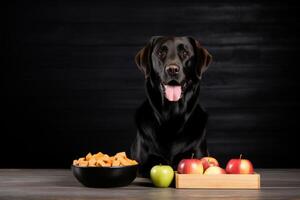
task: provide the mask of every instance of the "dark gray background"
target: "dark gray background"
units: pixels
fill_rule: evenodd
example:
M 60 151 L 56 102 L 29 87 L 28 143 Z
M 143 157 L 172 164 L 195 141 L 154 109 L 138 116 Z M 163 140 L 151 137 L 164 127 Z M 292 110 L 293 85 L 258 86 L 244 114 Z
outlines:
M 299 107 L 299 94 L 300 89 L 299 72 L 299 7 L 285 1 L 207 1 L 118 1 L 96 1 L 86 0 L 64 1 L 28 1 L 7 3 L 4 8 L 3 27 L 1 34 L 2 64 L 1 114 L 3 118 L 1 124 L 0 167 L 69 167 L 72 160 L 89 152 L 103 151 L 110 154 L 119 151 L 127 151 L 135 135 L 135 127 L 133 117 L 135 110 L 145 97 L 143 85 L 143 76 L 134 64 L 134 56 L 145 44 L 152 35 L 189 35 L 199 39 L 214 57 L 214 61 L 202 80 L 201 102 L 210 116 L 207 130 L 210 153 L 224 164 L 230 157 L 238 157 L 241 152 L 254 163 L 255 167 L 300 167 L 298 159 Z

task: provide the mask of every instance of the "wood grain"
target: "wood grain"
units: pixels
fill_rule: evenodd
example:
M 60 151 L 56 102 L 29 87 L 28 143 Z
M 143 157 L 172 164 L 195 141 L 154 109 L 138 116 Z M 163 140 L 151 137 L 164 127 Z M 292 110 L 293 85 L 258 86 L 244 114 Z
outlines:
M 148 179 L 137 178 L 132 184 L 126 187 L 116 188 L 102 188 L 96 189 L 83 187 L 72 175 L 71 170 L 51 169 L 0 169 L 0 199 L 5 200 L 14 199 L 31 200 L 40 199 L 38 200 L 51 199 L 55 200 L 62 199 L 72 199 L 76 200 L 95 199 L 179 199 L 235 199 L 239 200 L 260 199 L 300 199 L 300 169 L 261 169 L 257 170 L 261 175 L 261 190 L 229 189 L 177 189 L 172 187 L 168 188 L 155 188 Z

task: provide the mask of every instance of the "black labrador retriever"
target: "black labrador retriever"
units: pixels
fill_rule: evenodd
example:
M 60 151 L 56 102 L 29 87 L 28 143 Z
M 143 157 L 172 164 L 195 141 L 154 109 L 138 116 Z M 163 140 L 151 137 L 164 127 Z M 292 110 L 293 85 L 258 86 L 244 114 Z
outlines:
M 140 165 L 139 172 L 140 176 L 149 177 L 150 170 L 154 165 L 161 164 L 171 165 L 175 170 L 180 160 L 184 158 L 190 158 L 193 153 L 197 159 L 208 154 L 206 142 L 206 137 L 205 128 L 208 116 L 201 107 L 198 102 L 200 89 L 200 82 L 202 75 L 207 69 L 212 59 L 212 57 L 205 48 L 201 47 L 200 43 L 195 39 L 188 37 L 171 37 L 157 36 L 151 38 L 148 44 L 142 49 L 138 53 L 135 58 L 136 63 L 138 67 L 145 75 L 145 83 L 147 98 L 144 102 L 137 110 L 135 118 L 137 129 L 137 135 L 131 147 L 131 154 L 132 158 L 138 161 Z

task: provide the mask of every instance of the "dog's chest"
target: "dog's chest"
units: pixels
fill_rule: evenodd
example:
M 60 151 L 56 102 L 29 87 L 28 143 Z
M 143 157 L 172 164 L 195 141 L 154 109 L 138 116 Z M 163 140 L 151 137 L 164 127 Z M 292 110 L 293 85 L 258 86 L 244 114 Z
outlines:
M 196 145 L 198 145 L 202 137 L 204 126 L 201 126 L 198 121 L 196 124 L 194 119 L 186 121 L 169 121 L 158 126 L 154 132 L 156 133 L 156 140 L 158 148 L 159 154 L 165 156 L 163 157 L 171 163 L 173 163 L 174 158 L 176 161 L 176 157 L 181 157 L 183 154 L 190 157 L 195 149 Z
M 190 151 L 193 147 L 192 142 L 194 139 L 187 133 L 185 133 L 184 129 L 180 132 L 168 132 L 166 135 L 166 132 L 160 134 L 157 139 L 158 147 L 158 154 L 163 155 L 164 158 L 172 163 L 174 158 L 179 154 L 182 154 L 183 152 Z

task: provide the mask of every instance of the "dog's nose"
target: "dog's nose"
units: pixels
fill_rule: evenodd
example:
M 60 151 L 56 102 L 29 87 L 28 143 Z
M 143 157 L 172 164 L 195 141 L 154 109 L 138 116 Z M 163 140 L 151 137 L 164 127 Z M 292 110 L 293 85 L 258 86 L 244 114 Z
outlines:
M 179 67 L 176 65 L 168 65 L 165 69 L 168 74 L 171 75 L 175 75 L 179 73 Z

